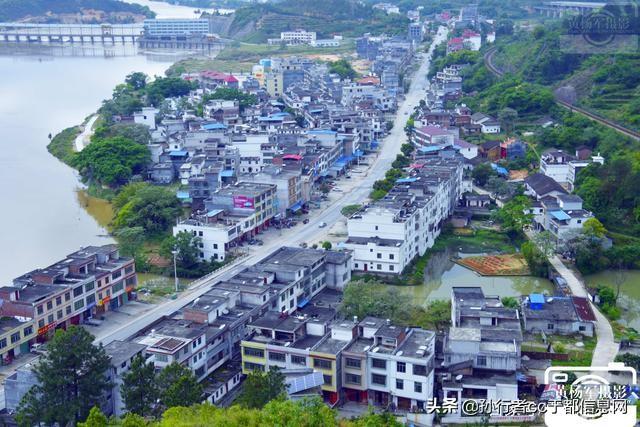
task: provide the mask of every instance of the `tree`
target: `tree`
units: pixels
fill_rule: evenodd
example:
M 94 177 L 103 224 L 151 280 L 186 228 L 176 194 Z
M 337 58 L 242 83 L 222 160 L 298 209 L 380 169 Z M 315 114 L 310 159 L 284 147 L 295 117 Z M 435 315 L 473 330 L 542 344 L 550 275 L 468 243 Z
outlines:
M 160 250 L 160 254 L 166 258 L 170 258 L 173 256 L 172 251 L 177 250 L 176 259 L 180 269 L 189 269 L 194 267 L 200 262 L 199 253 L 200 251 L 199 246 L 202 242 L 201 238 L 187 231 L 181 231 L 174 236 L 170 236 L 163 240 Z
M 477 185 L 481 186 L 481 187 L 485 185 L 491 176 L 495 175 L 494 171 L 490 165 L 486 163 L 481 163 L 474 168 L 472 172 L 472 176 Z
M 229 100 L 237 100 L 239 103 L 239 107 L 242 112 L 246 107 L 254 105 L 259 101 L 256 96 L 252 94 L 246 93 L 238 89 L 230 88 L 225 88 L 221 87 L 216 89 L 213 93 L 205 96 L 202 103 L 206 104 L 210 100 L 216 99 Z
M 145 90 L 146 90 L 147 98 L 150 104 L 157 107 L 167 98 L 185 96 L 193 89 L 195 89 L 196 84 L 180 78 L 172 77 L 158 77 L 152 82 L 147 84 Z
M 155 368 L 152 362 L 147 364 L 143 356 L 139 355 L 133 359 L 130 369 L 123 377 L 123 382 L 120 388 L 121 392 L 127 411 L 144 417 L 151 414 L 159 394 L 156 382 Z
M 144 89 L 147 83 L 148 76 L 142 72 L 134 72 L 130 74 L 125 77 L 125 83 L 135 90 L 139 90 Z
M 602 238 L 606 235 L 607 231 L 603 224 L 597 219 L 597 218 L 593 217 L 586 220 L 583 225 L 583 233 L 588 236 L 598 238 Z
M 38 385 L 34 386 L 21 402 L 18 409 L 19 417 L 24 420 L 34 420 L 48 424 L 58 423 L 62 425 L 72 424 L 85 419 L 92 407 L 100 405 L 111 384 L 107 379 L 106 374 L 110 366 L 109 358 L 102 346 L 93 346 L 94 337 L 81 327 L 72 325 L 66 331 L 58 330 L 48 345 L 48 352 L 40 358 L 34 369 Z
M 99 139 L 95 140 L 75 156 L 72 160 L 72 165 L 78 169 L 84 178 L 105 185 L 116 187 L 124 184 L 135 174 L 140 174 L 150 161 L 150 152 L 146 147 L 124 137 L 112 137 L 114 138 Z
M 173 192 L 166 188 L 144 184 L 135 186 L 128 188 L 125 195 L 128 199 L 125 204 L 124 197 L 117 197 L 118 208 L 113 221 L 113 225 L 117 229 L 128 227 L 142 227 L 147 234 L 156 235 L 166 232 L 182 214 L 182 207 L 180 201 Z
M 197 380 L 190 369 L 176 362 L 175 361 L 161 370 L 157 377 L 157 386 L 160 392 L 160 401 L 164 407 L 189 406 L 202 402 L 203 389 L 201 384 Z
M 517 309 L 520 305 L 518 300 L 516 298 L 512 297 L 503 297 L 501 300 L 502 305 L 507 308 Z
M 542 277 L 547 277 L 549 264 L 547 258 L 538 247 L 536 244 L 530 241 L 526 241 L 521 246 L 521 252 L 526 261 L 532 275 Z
M 330 62 L 329 65 L 329 71 L 339 75 L 341 79 L 350 79 L 352 80 L 358 76 L 358 74 L 352 67 L 350 62 L 345 59 L 339 59 L 338 61 Z
M 322 248 L 326 250 L 329 250 L 333 247 L 332 246 L 331 242 L 327 241 L 324 241 L 322 244 Z
M 532 214 L 524 212 L 528 212 L 530 208 L 531 202 L 526 196 L 517 196 L 508 202 L 500 209 L 494 213 L 494 218 L 501 223 L 502 228 L 512 237 L 522 233 L 524 226 L 529 225 L 532 219 Z
M 533 237 L 533 241 L 544 256 L 546 258 L 552 256 L 555 251 L 556 247 L 556 242 L 554 236 L 547 230 L 537 233 Z
M 250 372 L 245 380 L 242 391 L 237 400 L 240 405 L 246 408 L 253 409 L 258 409 L 262 408 L 269 402 L 275 399 L 283 400 L 286 396 L 285 376 L 275 367 L 271 367 L 268 372 L 256 371 Z
M 116 230 L 114 234 L 117 239 L 121 253 L 126 256 L 136 257 L 143 245 L 145 240 L 145 231 L 143 227 L 139 226 L 133 227 L 126 227 Z
M 362 205 L 358 204 L 351 204 L 353 205 L 348 205 L 343 207 L 341 210 L 341 214 L 346 217 L 349 217 L 358 211 L 362 208 Z
M 402 143 L 401 150 L 402 154 L 407 157 L 410 158 L 413 153 L 415 149 L 415 147 L 410 143 L 404 143 L 403 145 Z
M 438 331 L 443 331 L 451 324 L 451 303 L 447 300 L 434 300 L 436 301 L 431 301 L 422 315 L 422 319 L 421 326 L 427 328 L 434 328 Z
M 103 139 L 115 137 L 121 137 L 129 139 L 137 143 L 145 146 L 150 143 L 151 138 L 148 126 L 136 123 L 116 123 L 112 124 L 106 124 L 96 127 L 93 137 L 95 139 Z
M 513 131 L 515 123 L 518 117 L 518 113 L 515 109 L 507 107 L 501 110 L 498 114 L 498 118 L 503 128 L 508 132 Z
M 412 302 L 409 296 L 397 292 L 391 287 L 383 283 L 375 281 L 355 280 L 348 284 L 344 292 L 340 310 L 345 317 L 357 316 L 363 318 L 369 315 L 390 319 L 393 323 L 402 324 L 407 324 L 411 322 L 412 313 L 408 308 L 413 306 Z
M 90 411 L 89 415 L 85 421 L 78 423 L 78 427 L 107 427 L 107 418 L 97 406 L 94 406 Z

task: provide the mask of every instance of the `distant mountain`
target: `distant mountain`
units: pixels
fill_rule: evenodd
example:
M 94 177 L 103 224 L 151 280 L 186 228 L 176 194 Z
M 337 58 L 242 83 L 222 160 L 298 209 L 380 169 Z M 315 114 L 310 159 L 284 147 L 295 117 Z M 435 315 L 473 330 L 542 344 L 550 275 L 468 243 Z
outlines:
M 7 22 L 27 19 L 31 21 L 44 22 L 58 22 L 79 21 L 84 22 L 98 20 L 103 20 L 107 22 L 126 22 L 135 20 L 141 17 L 154 17 L 155 15 L 150 9 L 145 6 L 127 3 L 117 0 L 0 0 L 0 21 Z

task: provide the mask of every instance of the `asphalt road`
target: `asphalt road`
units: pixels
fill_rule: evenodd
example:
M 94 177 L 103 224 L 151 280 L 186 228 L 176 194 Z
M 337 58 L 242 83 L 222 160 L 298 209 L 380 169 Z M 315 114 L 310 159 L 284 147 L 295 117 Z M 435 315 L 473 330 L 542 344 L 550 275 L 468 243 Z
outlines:
M 161 304 L 117 329 L 98 335 L 94 341 L 105 345 L 114 340 L 125 340 L 159 319 L 176 311 L 208 291 L 214 283 L 230 278 L 249 265 L 255 264 L 274 250 L 282 246 L 297 246 L 303 242 L 313 242 L 321 240 L 326 234 L 328 229 L 342 218 L 340 211 L 343 206 L 363 202 L 368 196 L 375 181 L 381 179 L 390 168 L 406 139 L 404 127 L 408 118 L 423 97 L 428 83 L 427 76 L 433 51 L 436 45 L 446 40 L 447 29 L 441 26 L 427 54 L 420 53 L 422 62 L 412 81 L 409 91 L 399 107 L 392 130 L 381 143 L 381 152 L 371 165 L 367 175 L 359 178 L 354 175 L 353 188 L 325 208 L 311 217 L 308 224 L 297 226 L 293 229 L 287 229 L 282 235 L 268 240 L 257 251 L 213 274 L 198 280 L 186 291 L 173 300 Z M 323 228 L 318 227 L 323 221 L 328 225 Z

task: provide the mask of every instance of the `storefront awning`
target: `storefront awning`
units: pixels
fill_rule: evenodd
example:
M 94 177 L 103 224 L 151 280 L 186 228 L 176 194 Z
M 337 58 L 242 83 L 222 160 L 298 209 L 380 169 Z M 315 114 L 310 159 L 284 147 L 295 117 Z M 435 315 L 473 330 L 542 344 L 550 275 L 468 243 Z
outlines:
M 296 203 L 289 208 L 292 212 L 296 212 L 302 209 L 302 202 L 300 201 Z

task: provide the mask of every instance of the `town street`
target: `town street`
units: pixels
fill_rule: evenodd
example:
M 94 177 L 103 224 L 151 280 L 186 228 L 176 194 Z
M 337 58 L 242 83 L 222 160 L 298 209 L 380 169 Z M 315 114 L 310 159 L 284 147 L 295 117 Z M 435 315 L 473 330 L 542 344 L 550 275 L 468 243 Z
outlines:
M 259 247 L 258 251 L 210 275 L 197 280 L 190 288 L 175 299 L 159 305 L 114 330 L 110 330 L 98 335 L 94 341 L 105 345 L 114 340 L 124 340 L 133 335 L 138 331 L 166 315 L 169 315 L 208 291 L 214 283 L 232 277 L 247 266 L 255 263 L 277 248 L 283 246 L 297 246 L 303 242 L 316 242 L 326 235 L 327 230 L 342 218 L 340 211 L 344 206 L 363 202 L 368 196 L 375 181 L 381 179 L 390 168 L 406 139 L 404 127 L 408 118 L 424 95 L 424 88 L 428 83 L 427 75 L 430 65 L 432 53 L 436 45 L 446 40 L 447 29 L 441 26 L 427 54 L 416 54 L 422 56 L 422 62 L 412 81 L 409 91 L 398 109 L 391 132 L 382 142 L 381 151 L 377 158 L 373 161 L 368 174 L 359 179 L 354 176 L 353 187 L 324 209 L 314 214 L 307 225 L 297 225 L 294 229 L 284 231 L 282 235 L 266 240 L 263 246 Z M 323 222 L 328 225 L 324 229 L 318 226 Z

